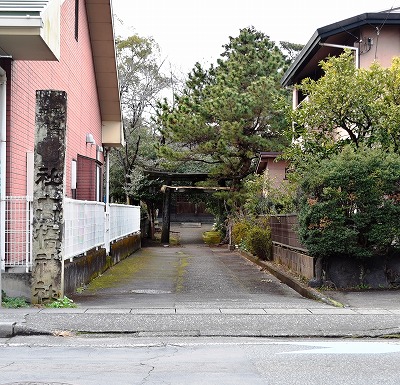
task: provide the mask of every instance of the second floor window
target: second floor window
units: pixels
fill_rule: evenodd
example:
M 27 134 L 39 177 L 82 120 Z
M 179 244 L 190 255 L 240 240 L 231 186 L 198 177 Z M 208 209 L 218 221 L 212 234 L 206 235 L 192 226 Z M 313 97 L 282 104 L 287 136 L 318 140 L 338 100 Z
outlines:
M 79 0 L 75 0 L 75 40 L 78 41 L 79 33 Z

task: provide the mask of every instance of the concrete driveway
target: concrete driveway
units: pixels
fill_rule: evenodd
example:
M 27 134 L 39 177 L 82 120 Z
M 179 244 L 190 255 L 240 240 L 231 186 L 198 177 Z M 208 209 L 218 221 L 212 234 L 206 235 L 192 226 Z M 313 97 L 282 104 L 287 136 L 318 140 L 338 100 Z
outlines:
M 320 303 L 304 298 L 268 273 L 244 258 L 239 253 L 229 251 L 226 246 L 220 247 L 209 247 L 202 241 L 202 233 L 212 227 L 208 224 L 188 224 L 173 224 L 170 229 L 179 235 L 181 242 L 180 246 L 167 247 L 159 245 L 146 246 L 127 259 L 112 268 L 102 276 L 94 280 L 82 293 L 73 295 L 72 298 L 80 305 L 86 307 L 139 308 L 144 307 L 148 308 L 173 307 L 181 305 L 186 307 L 249 308 L 298 308 L 321 307 Z

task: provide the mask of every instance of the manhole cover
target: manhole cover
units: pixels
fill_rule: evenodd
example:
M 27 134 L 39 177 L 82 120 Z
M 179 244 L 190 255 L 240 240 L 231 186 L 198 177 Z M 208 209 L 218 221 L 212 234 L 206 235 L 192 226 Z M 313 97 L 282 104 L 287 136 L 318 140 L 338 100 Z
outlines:
M 145 289 L 141 290 L 132 290 L 131 292 L 135 294 L 171 294 L 171 291 L 160 290 L 150 289 Z

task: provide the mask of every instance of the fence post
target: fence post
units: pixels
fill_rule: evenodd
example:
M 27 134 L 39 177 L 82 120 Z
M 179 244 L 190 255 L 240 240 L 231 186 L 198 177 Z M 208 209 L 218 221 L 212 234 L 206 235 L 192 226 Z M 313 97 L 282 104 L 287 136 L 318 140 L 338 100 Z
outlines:
M 110 207 L 109 203 L 106 203 L 105 210 L 105 215 L 104 242 L 107 255 L 111 254 L 110 253 Z
M 105 149 L 104 153 L 105 159 L 105 168 L 106 166 L 105 173 L 106 178 L 105 189 L 106 187 L 105 196 L 105 229 L 104 240 L 106 252 L 108 254 L 110 254 L 110 208 L 109 195 L 110 173 L 110 155 L 108 149 Z
M 65 162 L 65 147 L 67 104 L 67 96 L 64 91 L 40 90 L 36 92 L 36 106 L 34 168 L 34 179 L 33 206 L 34 215 L 33 228 L 33 258 L 32 281 L 32 303 L 35 304 L 62 298 L 64 294 L 64 290 L 63 225 L 64 170 Z
M 32 228 L 33 218 L 32 201 L 32 197 L 28 196 L 26 198 L 26 252 L 25 250 L 26 256 L 26 272 L 29 272 L 32 266 Z
M 6 116 L 7 112 L 6 103 L 7 98 L 6 91 L 6 86 L 7 78 L 5 70 L 0 66 L 0 298 L 2 291 L 2 270 L 6 267 L 2 265 L 5 263 L 5 220 L 6 222 L 5 213 L 6 177 L 6 163 L 7 159 L 6 154 Z M 1 299 L 0 301 L 0 308 L 1 306 Z

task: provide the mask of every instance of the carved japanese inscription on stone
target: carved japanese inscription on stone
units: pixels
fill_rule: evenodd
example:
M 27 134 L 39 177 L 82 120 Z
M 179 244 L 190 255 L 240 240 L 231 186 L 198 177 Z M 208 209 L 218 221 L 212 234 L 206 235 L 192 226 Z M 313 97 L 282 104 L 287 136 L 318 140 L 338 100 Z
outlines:
M 62 255 L 63 235 L 63 215 L 64 179 L 65 156 L 67 97 L 64 91 L 43 90 L 36 93 L 35 154 L 33 210 L 34 214 L 33 227 L 33 242 L 32 303 L 40 303 L 63 297 L 63 259 Z

